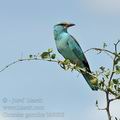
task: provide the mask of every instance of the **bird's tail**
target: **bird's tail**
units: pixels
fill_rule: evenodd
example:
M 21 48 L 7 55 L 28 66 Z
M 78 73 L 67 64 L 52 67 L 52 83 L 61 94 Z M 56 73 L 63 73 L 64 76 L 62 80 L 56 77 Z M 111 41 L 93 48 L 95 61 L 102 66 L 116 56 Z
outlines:
M 97 78 L 93 76 L 88 73 L 81 71 L 81 72 L 88 84 L 92 90 L 98 90 L 98 82 Z

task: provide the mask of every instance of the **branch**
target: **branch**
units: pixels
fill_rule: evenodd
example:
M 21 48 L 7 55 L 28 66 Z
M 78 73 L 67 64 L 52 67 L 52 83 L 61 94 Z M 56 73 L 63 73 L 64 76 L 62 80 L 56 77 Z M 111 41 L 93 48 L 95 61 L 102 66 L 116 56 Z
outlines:
M 54 62 L 60 64 L 64 64 L 64 61 L 56 60 L 49 59 L 35 58 L 27 58 L 23 59 L 19 59 L 15 61 L 12 62 L 6 66 L 2 69 L 0 71 L 1 72 L 8 68 L 9 67 L 17 63 L 27 61 L 34 61 L 38 60 L 41 61 L 41 60 L 45 61 Z M 86 71 L 85 69 L 78 67 L 77 66 L 76 69 L 79 73 L 81 71 L 85 72 L 94 77 L 97 78 L 96 76 L 91 73 Z M 74 64 L 72 64 L 70 65 L 73 67 L 76 67 L 72 65 Z M 63 67 L 62 66 L 62 68 L 63 68 Z M 71 67 L 71 69 L 72 69 L 72 68 Z M 73 68 L 73 69 L 74 69 L 75 68 Z
M 112 78 L 113 80 L 113 76 L 115 72 L 113 71 L 115 71 L 115 67 L 116 63 L 114 62 L 116 62 L 116 58 L 119 57 L 120 57 L 118 54 L 117 50 L 117 46 L 120 42 L 120 40 L 118 40 L 118 42 L 114 44 L 115 48 L 115 53 L 111 53 L 111 52 L 107 50 L 107 52 L 108 52 L 114 55 L 113 63 L 112 64 L 112 70 L 111 74 L 109 78 L 107 91 L 105 92 L 106 96 L 106 105 L 107 103 L 106 107 L 106 111 L 108 116 L 108 120 L 111 120 L 112 118 L 110 111 L 110 103 L 115 100 L 120 99 L 120 95 L 119 94 L 115 92 L 110 89 L 111 83 Z M 111 92 L 113 95 L 115 95 L 115 98 L 111 99 L 110 100 L 109 96 Z M 115 94 L 113 94 L 113 93 L 114 93 Z
M 83 53 L 85 53 L 89 51 L 93 50 L 101 52 L 106 52 L 112 55 L 116 55 L 114 53 L 106 49 L 102 48 L 91 48 L 87 50 Z
M 119 44 L 120 40 L 118 40 L 117 43 L 114 43 L 115 51 L 115 55 L 113 61 L 112 68 L 112 72 L 110 76 L 109 83 L 109 87 L 110 85 L 110 83 L 112 79 L 115 72 L 114 73 L 115 67 L 116 58 L 118 57 L 117 46 Z M 120 56 L 119 55 L 119 57 L 120 57 Z
M 107 77 L 107 81 L 106 78 L 104 78 L 107 83 L 105 84 L 103 83 L 104 86 L 102 87 L 98 84 L 98 88 L 99 90 L 104 92 L 106 95 L 106 107 L 102 109 L 97 105 L 98 110 L 106 110 L 108 117 L 109 120 L 111 120 L 110 105 L 111 102 L 115 100 L 120 99 L 120 95 L 118 91 L 115 89 L 110 88 L 111 86 L 111 82 L 113 79 L 113 77 L 115 73 L 116 59 L 120 58 L 120 54 L 118 54 L 118 50 L 117 49 L 119 42 L 120 44 L 120 39 L 118 42 L 114 44 L 115 50 L 115 52 L 113 52 L 104 48 L 91 48 L 85 51 L 84 53 L 85 53 L 92 50 L 98 51 L 99 53 L 104 52 L 111 57 L 113 61 L 112 65 L 112 69 L 110 74 L 108 78 Z M 97 78 L 95 79 L 99 81 L 97 82 L 102 82 L 99 80 L 98 79 L 98 75 L 96 74 L 91 73 L 87 71 L 83 68 L 80 68 L 80 67 L 76 65 L 71 63 L 71 62 L 66 60 L 62 61 L 58 60 L 55 59 L 56 54 L 52 53 L 52 49 L 48 49 L 48 51 L 41 53 L 43 54 L 33 55 L 29 55 L 29 58 L 19 59 L 15 61 L 12 62 L 6 66 L 2 69 L 0 71 L 1 72 L 5 70 L 11 66 L 17 63 L 25 61 L 35 61 L 37 60 L 42 61 L 40 60 L 46 61 L 58 63 L 62 68 L 66 70 L 70 69 L 71 71 L 74 70 L 78 71 L 80 73 L 81 71 L 86 73 L 95 78 Z M 114 95 L 114 98 L 110 99 L 110 96 L 111 94 Z M 104 71 L 103 72 L 104 74 Z
M 118 40 L 117 43 L 114 43 L 115 47 L 115 51 L 117 55 L 117 46 L 120 42 L 120 40 Z
M 33 61 L 38 60 L 42 60 L 44 59 L 38 58 L 26 58 L 24 59 L 19 59 L 15 61 L 14 61 L 7 65 L 2 69 L 0 71 L 1 72 L 5 70 L 9 67 L 17 63 L 27 61 Z M 53 60 L 46 60 L 48 59 L 45 60 L 44 61 L 57 62 L 59 61 Z
M 111 120 L 110 107 L 110 106 L 109 93 L 110 92 L 106 92 L 106 104 L 107 102 L 106 109 L 108 117 L 108 120 Z
M 96 101 L 96 106 L 98 109 L 99 110 L 106 110 L 106 108 L 100 108 L 98 104 L 98 101 Z
M 113 56 L 115 56 L 120 57 L 120 55 L 116 54 L 117 53 L 112 52 L 109 50 L 102 48 L 91 48 L 87 50 L 83 53 L 88 53 L 86 52 L 93 50 L 101 52 L 99 53 L 104 52 L 108 55 L 113 59 L 112 55 Z
M 112 102 L 112 101 L 120 99 L 120 95 L 118 96 L 114 97 L 116 98 L 110 99 L 110 102 Z

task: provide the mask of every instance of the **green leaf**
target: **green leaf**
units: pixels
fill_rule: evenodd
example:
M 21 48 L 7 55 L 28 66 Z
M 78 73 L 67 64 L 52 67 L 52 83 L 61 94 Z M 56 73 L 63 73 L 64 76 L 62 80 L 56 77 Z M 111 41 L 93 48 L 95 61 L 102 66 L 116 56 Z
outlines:
M 109 78 L 110 72 L 109 68 L 108 70 L 106 70 L 104 74 L 106 77 L 107 78 Z
M 110 81 L 110 83 L 109 88 L 112 89 L 114 85 L 113 81 Z
M 48 52 L 44 52 L 40 55 L 42 59 L 46 59 L 50 58 L 50 53 Z
M 48 50 L 49 53 L 53 52 L 53 50 L 54 49 L 50 48 Z
M 118 88 L 118 92 L 120 92 L 120 88 Z
M 99 84 L 100 88 L 103 88 L 105 85 L 104 81 L 105 82 L 104 80 L 100 81 Z
M 119 82 L 119 80 L 118 79 L 114 79 L 112 80 L 114 84 L 118 84 Z
M 107 44 L 105 43 L 103 43 L 103 48 L 106 48 L 107 46 Z
M 105 69 L 105 67 L 101 66 L 100 69 L 103 73 Z
M 57 58 L 56 57 L 56 54 L 52 54 L 51 57 L 53 59 Z
M 114 85 L 115 90 L 117 90 L 117 85 Z
M 98 100 L 96 100 L 96 105 L 98 105 Z
M 32 58 L 33 56 L 34 55 L 29 55 L 29 58 Z
M 118 57 L 115 61 L 115 65 L 117 65 L 120 61 L 120 57 Z
M 66 65 L 70 64 L 70 60 L 69 59 L 65 59 L 64 64 Z
M 120 74 L 120 66 L 117 65 L 116 68 L 115 74 L 116 72 L 116 74 Z

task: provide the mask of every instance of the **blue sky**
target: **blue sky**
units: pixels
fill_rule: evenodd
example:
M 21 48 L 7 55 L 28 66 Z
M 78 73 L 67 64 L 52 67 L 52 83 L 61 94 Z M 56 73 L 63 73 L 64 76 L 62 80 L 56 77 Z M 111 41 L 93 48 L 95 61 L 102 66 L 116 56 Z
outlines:
M 119 0 L 100 0 L 102 1 L 94 0 L 73 0 L 69 1 L 61 0 L 60 1 L 54 0 L 49 1 L 47 0 L 7 0 L 1 1 L 0 2 L 0 42 L 1 40 L 0 49 L 1 60 L 0 63 L 0 68 L 17 59 L 22 57 L 26 57 L 27 55 L 45 51 L 46 49 L 51 48 L 57 53 L 57 57 L 63 59 L 56 49 L 53 34 L 53 25 L 57 23 L 65 21 L 72 22 L 76 24 L 76 26 L 69 29 L 69 31 L 77 40 L 80 44 L 84 51 L 92 47 L 102 47 L 103 42 L 107 42 L 110 48 L 113 49 L 112 44 L 117 41 L 120 37 L 120 4 Z M 101 120 L 106 120 L 106 115 L 103 111 L 98 111 L 94 104 L 97 98 L 100 102 L 100 106 L 104 105 L 103 94 L 91 91 L 91 90 L 82 76 L 75 72 L 65 71 L 56 64 L 43 61 L 37 61 L 33 62 L 25 62 L 16 64 L 11 67 L 0 74 L 0 106 L 1 114 L 5 112 L 2 107 L 5 105 L 11 105 L 11 100 L 17 98 L 15 99 L 26 98 L 32 98 L 34 99 L 39 98 L 43 99 L 43 103 L 41 103 L 46 109 L 38 112 L 52 112 L 64 113 L 64 117 L 42 118 L 35 118 L 33 119 L 56 120 L 74 120 L 80 119 Z M 99 66 L 104 65 L 109 67 L 111 62 L 109 61 L 109 57 L 102 55 L 97 55 L 93 52 L 86 53 L 86 55 L 92 70 L 96 70 Z M 112 105 L 113 110 L 112 112 L 117 115 L 120 116 L 118 107 L 120 103 Z M 4 117 L 0 119 L 7 120 L 17 120 L 20 118 L 4 118 Z M 3 98 L 7 98 L 8 102 L 6 104 L 3 102 Z M 22 105 L 17 103 L 13 105 Z M 8 111 L 9 113 L 14 112 L 12 111 Z

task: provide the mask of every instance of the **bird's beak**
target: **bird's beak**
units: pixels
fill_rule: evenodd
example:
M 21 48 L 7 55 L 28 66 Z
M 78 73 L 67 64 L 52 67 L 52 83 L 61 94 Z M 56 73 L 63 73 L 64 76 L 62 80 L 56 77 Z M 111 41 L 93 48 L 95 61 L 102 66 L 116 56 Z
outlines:
M 69 24 L 67 24 L 66 27 L 76 26 L 74 25 L 76 24 L 71 23 Z

